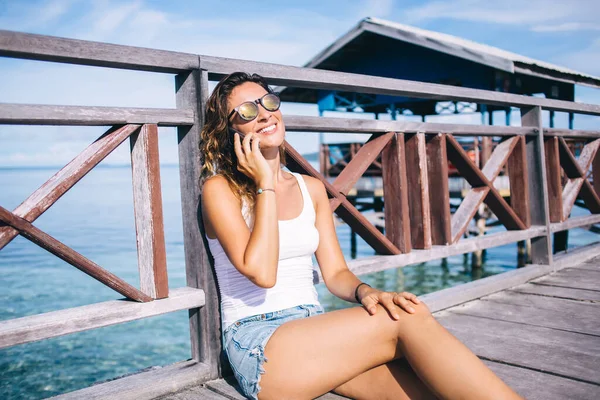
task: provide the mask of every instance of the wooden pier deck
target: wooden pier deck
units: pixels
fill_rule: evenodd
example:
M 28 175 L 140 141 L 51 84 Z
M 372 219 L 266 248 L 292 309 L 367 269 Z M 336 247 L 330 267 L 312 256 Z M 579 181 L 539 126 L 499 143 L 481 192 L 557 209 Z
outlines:
M 478 355 L 489 368 L 521 395 L 528 399 L 585 399 L 594 400 L 600 398 L 600 256 L 536 278 L 529 281 L 434 313 L 437 320 Z M 245 398 L 235 389 L 235 380 L 230 379 L 213 381 L 168 396 L 160 397 L 161 400 L 218 399 L 240 400 Z M 344 397 L 329 393 L 318 399 L 343 399 Z M 454 291 L 463 289 L 466 284 L 450 289 Z

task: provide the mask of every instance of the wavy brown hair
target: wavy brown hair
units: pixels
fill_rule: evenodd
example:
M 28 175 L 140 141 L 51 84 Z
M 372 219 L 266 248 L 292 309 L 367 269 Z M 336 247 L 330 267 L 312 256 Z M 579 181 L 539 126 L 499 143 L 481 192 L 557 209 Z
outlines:
M 254 208 L 257 187 L 254 181 L 237 169 L 238 160 L 233 147 L 233 134 L 229 127 L 228 116 L 228 99 L 235 87 L 247 82 L 252 82 L 262 86 L 268 93 L 274 93 L 261 75 L 235 72 L 221 79 L 214 89 L 207 102 L 205 116 L 205 122 L 201 132 L 199 147 L 203 159 L 201 169 L 201 185 L 205 179 L 215 175 L 221 175 L 226 178 L 233 193 L 240 201 L 245 197 L 251 210 Z M 285 165 L 285 148 L 283 142 L 279 149 L 280 163 Z

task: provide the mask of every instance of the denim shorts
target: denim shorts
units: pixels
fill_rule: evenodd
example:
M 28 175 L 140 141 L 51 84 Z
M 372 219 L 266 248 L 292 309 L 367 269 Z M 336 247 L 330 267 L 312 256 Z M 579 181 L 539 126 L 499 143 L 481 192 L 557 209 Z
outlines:
M 263 363 L 268 361 L 263 353 L 267 342 L 276 329 L 284 323 L 291 320 L 303 318 L 323 313 L 324 309 L 319 304 L 304 304 L 281 310 L 242 318 L 229 326 L 223 333 L 223 347 L 226 353 L 237 381 L 244 395 L 251 399 L 256 399 L 260 389 L 259 383 L 260 375 L 264 373 Z

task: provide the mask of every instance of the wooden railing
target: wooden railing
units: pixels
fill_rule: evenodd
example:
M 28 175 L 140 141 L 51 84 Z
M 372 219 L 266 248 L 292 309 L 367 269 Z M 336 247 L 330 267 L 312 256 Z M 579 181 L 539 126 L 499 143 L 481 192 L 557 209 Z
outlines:
M 498 246 L 530 239 L 532 263 L 552 265 L 551 233 L 600 222 L 600 178 L 589 183 L 589 171 L 600 174 L 600 159 L 597 155 L 600 132 L 542 128 L 542 109 L 600 116 L 600 106 L 404 80 L 302 68 L 11 32 L 0 30 L 0 56 L 105 67 L 176 74 L 176 109 L 147 109 L 46 105 L 0 104 L 0 124 L 55 125 L 114 125 L 12 212 L 0 207 L 0 249 L 19 233 L 136 302 L 115 301 L 0 322 L 0 347 L 4 347 L 189 308 L 192 360 L 172 368 L 167 378 L 171 388 L 222 376 L 225 366 L 221 359 L 219 299 L 199 214 L 201 153 L 198 146 L 210 81 L 235 71 L 258 72 L 274 85 L 409 97 L 464 101 L 521 109 L 521 127 L 484 126 L 285 115 L 287 131 L 368 133 L 372 135 L 331 184 L 287 143 L 288 168 L 322 179 L 329 196 L 331 209 L 380 255 L 347 262 L 350 268 L 358 275 Z M 33 222 L 72 186 L 126 139 L 130 137 L 140 280 L 140 289 L 134 288 L 33 226 Z M 187 287 L 168 290 L 167 281 L 158 161 L 157 126 L 177 126 Z M 385 233 L 373 226 L 345 196 L 379 154 L 382 161 L 385 213 Z M 481 202 L 486 203 L 508 231 L 466 239 L 460 239 Z M 482 169 L 476 166 L 457 141 L 458 136 L 503 137 Z M 448 188 L 448 160 L 472 187 L 454 214 L 450 212 Z M 506 164 L 512 190 L 510 204 L 494 188 L 493 182 Z M 592 212 L 591 216 L 568 218 L 578 195 Z M 565 137 L 588 142 L 577 160 L 565 144 Z M 568 179 L 561 185 L 561 168 Z M 317 271 L 314 282 L 322 281 Z

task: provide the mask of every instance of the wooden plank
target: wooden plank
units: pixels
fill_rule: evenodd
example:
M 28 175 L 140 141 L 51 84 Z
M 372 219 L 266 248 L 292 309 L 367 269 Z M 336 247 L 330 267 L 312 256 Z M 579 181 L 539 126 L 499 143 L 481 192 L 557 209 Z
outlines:
M 591 305 L 585 308 L 586 304 L 578 304 L 570 300 L 551 298 L 546 298 L 544 303 L 554 303 L 558 305 L 552 309 L 547 309 L 548 305 L 543 308 L 524 304 L 490 301 L 474 301 L 451 308 L 452 312 L 490 319 L 563 330 L 571 332 L 598 336 L 600 342 L 600 305 Z M 508 294 L 504 293 L 494 295 L 503 295 L 503 299 L 512 296 L 523 301 L 524 296 L 538 298 L 542 296 L 537 296 L 512 293 Z
M 307 174 L 321 180 L 325 187 L 329 195 L 333 197 L 330 201 L 331 209 L 341 218 L 377 252 L 381 254 L 400 254 L 401 252 L 397 247 L 362 215 L 346 197 L 341 194 L 307 161 L 292 146 L 285 142 L 287 166 L 291 171 Z
M 227 376 L 222 379 L 214 380 L 209 381 L 205 383 L 206 388 L 207 388 L 214 392 L 219 394 L 224 397 L 231 400 L 242 400 L 247 399 L 242 393 L 237 382 L 233 376 Z
M 448 145 L 447 150 L 448 157 L 452 163 L 457 169 L 461 175 L 465 178 L 472 187 L 478 187 L 489 186 L 488 181 L 481 171 L 473 162 L 457 140 L 451 135 L 446 135 Z
M 568 269 L 564 269 L 550 275 L 531 281 L 531 283 L 579 289 L 582 289 L 600 292 L 600 272 L 586 270 Z
M 238 384 L 235 379 L 231 376 L 222 379 L 210 381 L 205 384 L 206 387 L 224 397 L 231 400 L 243 400 L 247 398 L 242 394 Z M 330 392 L 315 398 L 319 400 L 338 400 L 347 399 L 346 397 L 338 395 L 332 392 Z
M 445 101 L 454 100 L 481 103 L 500 106 L 527 107 L 541 106 L 550 110 L 582 113 L 593 115 L 600 115 L 600 105 L 577 103 L 566 101 L 526 96 L 445 85 L 348 73 L 309 68 L 292 67 L 258 62 L 200 55 L 200 68 L 210 71 L 210 79 L 217 80 L 235 71 L 252 71 L 264 77 L 273 85 L 289 86 L 314 89 L 321 89 L 385 95 L 402 97 L 439 99 Z
M 554 329 L 477 317 L 456 313 L 451 310 L 444 310 L 435 315 L 436 319 L 463 343 L 479 356 L 513 365 L 525 367 L 593 384 L 600 384 L 600 377 L 597 373 L 597 366 L 600 361 L 600 341 L 597 337 Z
M 586 269 L 596 271 L 600 271 L 600 264 L 596 263 L 598 262 L 591 263 L 584 263 L 573 265 L 572 268 L 582 269 Z
M 529 206 L 529 183 L 527 178 L 528 174 L 527 170 L 526 145 L 525 137 L 520 136 L 507 161 L 507 167 L 511 191 L 510 196 L 510 206 L 518 217 L 523 223 L 525 227 L 529 228 L 531 224 Z
M 489 190 L 484 200 L 500 221 L 507 229 L 516 230 L 526 229 L 525 225 L 519 218 L 494 187 L 483 171 L 479 170 L 469 157 L 460 144 L 451 135 L 447 135 L 449 145 L 448 150 L 448 156 L 459 172 L 469 183 L 473 188 L 482 187 L 488 187 Z M 503 158 L 507 154 L 501 151 L 498 158 L 490 166 L 487 173 L 492 173 L 497 169 L 497 165 Z M 510 149 L 511 142 L 508 147 L 500 150 L 506 150 Z
M 596 194 L 600 194 L 600 153 L 599 155 L 598 151 L 593 159 L 592 166 L 592 171 L 593 187 Z
M 488 248 L 500 246 L 542 235 L 546 232 L 544 227 L 533 227 L 527 230 L 519 231 L 501 232 L 462 240 L 454 244 L 446 246 L 434 246 L 430 249 L 424 250 L 413 249 L 410 253 L 388 256 L 380 256 L 366 257 L 355 260 L 348 260 L 347 263 L 351 271 L 357 275 L 377 272 L 393 268 L 398 268 L 413 264 L 419 263 L 466 253 Z M 321 278 L 315 282 L 322 282 Z
M 119 127 L 112 127 L 97 139 L 33 193 L 14 210 L 13 214 L 23 218 L 30 222 L 34 221 L 59 199 L 63 195 L 125 140 L 141 126 L 139 125 L 128 125 Z M 0 249 L 4 248 L 12 239 L 18 235 L 18 231 L 9 226 L 0 226 Z
M 600 397 L 600 390 L 598 386 L 538 371 L 483 359 L 482 361 L 499 377 L 522 397 L 529 400 L 565 399 L 574 400 L 594 400 Z
M 557 136 L 569 138 L 580 139 L 594 139 L 600 137 L 600 131 L 596 130 L 582 130 L 563 128 L 545 128 L 544 133 L 545 136 L 553 137 Z
M 531 252 L 532 262 L 536 264 L 552 264 L 552 245 L 550 227 L 548 193 L 546 181 L 547 173 L 546 169 L 543 136 L 544 129 L 542 125 L 542 111 L 540 107 L 521 108 L 521 125 L 532 127 L 537 130 L 536 136 L 527 136 L 526 141 L 527 169 L 528 173 L 527 179 L 529 183 L 529 192 L 531 224 L 545 226 L 547 230 L 545 237 L 539 237 L 531 239 Z
M 570 214 L 576 199 L 580 192 L 583 185 L 586 180 L 586 176 L 596 155 L 600 142 L 599 138 L 585 145 L 580 155 L 579 159 L 575 161 L 564 140 L 561 141 L 562 147 L 562 153 L 570 154 L 560 159 L 565 162 L 562 167 L 566 167 L 565 171 L 576 169 L 578 174 L 581 177 L 569 179 L 564 188 L 562 196 L 563 198 L 563 219 L 566 219 Z M 594 191 L 588 184 L 584 193 L 584 199 L 587 205 L 596 211 L 600 210 L 600 200 Z
M 584 201 L 585 206 L 594 214 L 600 213 L 600 198 L 593 187 L 591 183 L 585 178 L 583 182 L 578 197 Z
M 566 175 L 569 179 L 580 178 L 584 177 L 586 174 L 582 170 L 577 160 L 572 153 L 567 144 L 564 138 L 560 137 L 561 138 L 557 138 L 559 143 L 560 163 L 565 172 Z
M 285 114 L 286 132 L 300 131 L 305 132 L 330 132 L 354 134 L 359 133 L 373 133 L 402 132 L 406 134 L 421 133 L 436 135 L 443 132 L 457 136 L 463 135 L 470 136 L 519 136 L 533 134 L 532 128 L 526 127 L 473 125 L 440 123 L 392 120 L 376 120 L 349 118 L 303 116 Z
M 158 143 L 158 129 L 156 125 L 143 125 L 141 131 L 131 136 L 130 140 L 131 146 L 132 179 L 134 203 L 134 209 L 138 256 L 138 266 L 140 277 L 140 290 L 155 299 L 168 297 L 168 281 L 162 205 Z
M 446 147 L 446 134 L 441 133 L 430 138 L 427 142 L 427 165 L 429 188 L 429 194 L 431 231 L 432 245 L 446 245 L 453 242 L 452 236 L 448 181 L 448 163 Z
M 429 188 L 427 166 L 427 158 L 425 136 L 422 132 L 405 137 L 405 153 L 407 169 L 407 178 L 408 188 L 410 224 L 411 232 L 411 242 L 412 248 L 419 249 L 428 249 L 432 247 L 429 195 Z
M 204 111 L 208 93 L 208 76 L 206 71 L 194 71 L 176 76 L 176 104 L 178 108 L 195 110 L 195 118 L 194 125 L 190 127 L 178 127 L 178 133 L 181 197 L 187 286 L 204 289 L 206 299 L 206 306 L 199 309 L 190 310 L 190 327 L 192 359 L 210 365 L 210 378 L 215 379 L 221 376 L 222 370 L 228 368 L 225 357 L 221 357 L 221 347 L 219 301 L 217 285 L 208 254 L 201 213 L 201 201 L 200 174 L 203 157 L 199 150 L 200 134 L 204 121 Z
M 544 285 L 538 284 L 529 283 L 510 289 L 516 292 L 532 294 L 543 296 L 547 296 L 567 299 L 587 301 L 600 302 L 600 293 L 596 291 L 570 288 L 565 287 Z
M 13 214 L 11 212 L 0 206 L 0 220 L 18 230 L 20 235 L 60 258 L 93 278 L 126 297 L 133 300 L 143 302 L 152 301 L 152 298 L 137 289 L 118 277 L 52 237 L 40 230 L 24 219 Z
M 216 393 L 206 388 L 199 386 L 195 386 L 176 393 L 167 395 L 156 400 L 196 400 L 200 399 L 207 400 L 228 400 L 229 398 Z
M 88 41 L 62 38 L 50 36 L 0 30 L 0 56 L 86 65 L 167 73 L 176 73 L 199 67 L 198 55 L 177 52 Z
M 397 132 L 382 151 L 382 177 L 384 190 L 385 234 L 388 239 L 403 253 L 411 252 L 410 221 L 408 199 L 408 185 L 407 180 L 404 141 L 404 134 Z
M 513 209 L 507 203 L 499 192 L 491 185 L 490 189 L 484 201 L 489 207 L 503 225 L 510 230 L 522 230 L 527 228 L 524 222 L 520 220 L 520 219 Z
M 564 222 L 554 223 L 551 224 L 551 232 L 557 232 L 572 229 L 578 227 L 582 227 L 594 224 L 600 223 L 600 215 L 594 214 L 592 215 L 587 215 L 579 217 L 575 217 L 568 219 Z
M 546 138 L 544 143 L 545 149 L 546 166 L 549 209 L 549 214 L 550 222 L 556 223 L 563 221 L 562 208 L 562 195 L 561 172 L 561 163 L 559 147 L 559 137 L 553 137 L 551 138 Z
M 513 290 L 513 287 L 505 290 L 481 297 L 479 300 L 521 306 L 530 307 L 535 309 L 576 314 L 580 310 L 588 314 L 595 312 L 600 312 L 600 304 L 586 301 L 577 300 L 523 293 Z M 600 320 L 594 323 L 599 324 Z
M 517 285 L 521 285 L 528 280 L 547 274 L 549 270 L 549 266 L 537 265 L 529 265 L 526 267 L 508 271 L 500 274 L 490 276 L 456 286 L 419 296 L 422 301 L 426 303 L 432 312 L 436 312 L 444 309 L 448 309 L 457 305 L 477 299 L 481 297 L 513 287 Z
M 64 125 L 87 126 L 119 125 L 134 124 L 156 124 L 162 126 L 192 125 L 194 116 L 192 109 L 183 109 L 179 110 L 171 109 L 145 108 L 128 108 L 84 106 L 14 104 L 0 103 L 0 124 L 19 125 Z
M 340 173 L 333 183 L 333 185 L 339 192 L 346 196 L 363 174 L 375 160 L 376 160 L 383 149 L 394 135 L 393 131 L 382 135 L 372 135 L 369 139 L 360 149 L 357 154 L 353 156 L 350 162 Z
M 512 137 L 503 141 L 497 145 L 493 152 L 489 157 L 482 170 L 483 174 L 491 184 L 501 171 L 512 153 L 519 140 L 519 137 Z
M 205 364 L 190 360 L 163 367 L 155 367 L 146 371 L 91 386 L 87 388 L 64 394 L 53 398 L 59 400 L 78 400 L 82 399 L 97 400 L 103 399 L 136 400 L 151 399 L 177 392 L 196 384 L 206 381 L 209 375 L 209 367 Z
M 457 243 L 467 229 L 479 206 L 483 201 L 489 191 L 489 187 L 480 187 L 478 188 L 473 188 L 469 191 L 452 217 L 451 227 L 452 235 L 452 243 Z
M 98 328 L 141 319 L 181 310 L 200 307 L 205 304 L 204 292 L 199 289 L 184 287 L 172 290 L 169 298 L 143 303 L 120 300 L 114 300 L 62 310 L 7 320 L 0 321 L 0 348 L 12 346 Z

